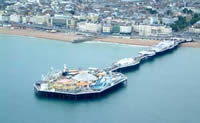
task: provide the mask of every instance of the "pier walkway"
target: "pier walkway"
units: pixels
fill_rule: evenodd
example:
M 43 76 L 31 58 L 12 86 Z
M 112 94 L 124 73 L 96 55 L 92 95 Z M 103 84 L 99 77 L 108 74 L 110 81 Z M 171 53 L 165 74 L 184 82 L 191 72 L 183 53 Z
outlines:
M 192 42 L 194 40 L 190 39 L 176 38 L 172 38 L 169 40 L 161 41 L 160 43 L 156 45 L 149 48 L 149 50 L 140 51 L 136 57 L 120 59 L 119 61 L 113 62 L 111 66 L 107 68 L 105 68 L 105 71 L 120 72 L 129 70 L 134 67 L 138 66 L 141 62 L 153 57 L 154 57 L 160 54 L 170 51 L 174 49 L 182 43 L 188 42 Z

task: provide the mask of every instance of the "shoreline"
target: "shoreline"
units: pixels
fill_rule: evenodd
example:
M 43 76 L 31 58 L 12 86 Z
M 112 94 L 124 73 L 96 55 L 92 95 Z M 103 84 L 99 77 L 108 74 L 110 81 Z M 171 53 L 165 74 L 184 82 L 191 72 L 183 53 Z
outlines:
M 21 36 L 33 37 L 38 38 L 42 38 L 51 40 L 55 40 L 67 42 L 71 42 L 74 40 L 80 40 L 85 38 L 84 36 L 78 35 L 74 33 L 54 33 L 46 32 L 30 29 L 16 29 L 0 28 L 0 34 L 14 35 Z M 98 42 L 113 43 L 124 44 L 131 45 L 146 46 L 150 46 L 158 44 L 161 41 L 155 40 L 137 39 L 130 39 L 120 38 L 112 37 L 108 37 L 98 38 L 98 37 L 94 39 L 93 42 Z M 180 45 L 181 47 L 185 47 L 200 48 L 200 42 L 189 42 Z
M 42 38 L 52 40 L 57 40 L 67 42 L 72 42 L 74 40 L 82 39 L 85 37 L 78 35 L 77 35 L 73 33 L 53 33 L 41 31 L 30 29 L 15 29 L 11 30 L 13 29 L 4 28 L 0 28 L 0 34 L 12 35 L 21 36 L 29 37 Z

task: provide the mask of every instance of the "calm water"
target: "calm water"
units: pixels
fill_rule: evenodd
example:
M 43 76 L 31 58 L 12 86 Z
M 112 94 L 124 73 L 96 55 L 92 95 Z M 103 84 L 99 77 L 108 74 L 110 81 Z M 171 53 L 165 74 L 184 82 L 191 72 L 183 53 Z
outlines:
M 34 81 L 40 79 L 42 73 L 47 72 L 52 65 L 55 68 L 62 68 L 62 66 L 65 62 L 70 68 L 86 68 L 90 66 L 104 68 L 116 60 L 126 57 L 135 56 L 138 51 L 147 48 L 112 44 L 92 43 L 74 44 L 55 41 L 51 40 L 12 36 L 0 35 L 0 74 L 1 78 L 0 83 L 0 123 L 85 123 L 200 123 L 200 79 L 199 74 L 200 54 L 200 49 L 196 48 L 179 48 L 171 54 L 167 54 L 141 65 L 137 70 L 125 74 L 129 77 L 128 82 L 128 86 L 120 89 L 102 98 L 78 101 L 74 101 L 58 99 L 39 98 L 34 95 L 33 86 Z

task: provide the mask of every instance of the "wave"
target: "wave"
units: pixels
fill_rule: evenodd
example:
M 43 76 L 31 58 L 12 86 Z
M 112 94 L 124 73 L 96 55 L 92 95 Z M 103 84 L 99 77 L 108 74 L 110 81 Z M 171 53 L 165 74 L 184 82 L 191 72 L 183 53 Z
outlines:
M 128 47 L 126 46 L 131 47 L 150 47 L 148 46 L 140 45 L 128 44 L 124 44 L 112 42 L 108 42 L 96 41 L 87 41 L 83 43 L 94 44 L 105 44 L 116 45 L 124 47 Z

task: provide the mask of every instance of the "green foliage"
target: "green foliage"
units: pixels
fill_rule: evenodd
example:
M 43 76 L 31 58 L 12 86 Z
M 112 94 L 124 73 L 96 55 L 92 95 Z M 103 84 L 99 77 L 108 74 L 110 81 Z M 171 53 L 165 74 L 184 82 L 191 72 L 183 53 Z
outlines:
M 159 13 L 155 10 L 149 8 L 145 9 L 151 14 L 156 14 Z
M 173 30 L 175 31 L 179 31 L 190 25 L 192 25 L 196 23 L 196 22 L 200 20 L 200 15 L 195 13 L 192 17 L 192 19 L 188 21 L 187 21 L 186 17 L 180 16 L 179 16 L 177 21 L 175 21 L 175 23 L 171 25 L 170 25 Z
M 172 11 L 170 10 L 168 10 L 167 13 L 167 15 L 172 15 Z
M 86 21 L 86 19 L 80 19 L 80 22 Z
M 196 23 L 196 22 L 200 20 L 200 15 L 195 13 L 190 21 L 191 26 L 192 25 Z
M 67 12 L 71 13 L 73 15 L 76 13 L 72 10 L 71 10 Z
M 193 14 L 193 11 L 186 8 L 184 8 L 183 11 L 184 14 Z
M 186 27 L 187 25 L 188 27 L 188 21 L 187 23 L 186 17 L 178 16 L 178 20 L 173 24 L 171 26 L 174 31 L 178 31 Z

